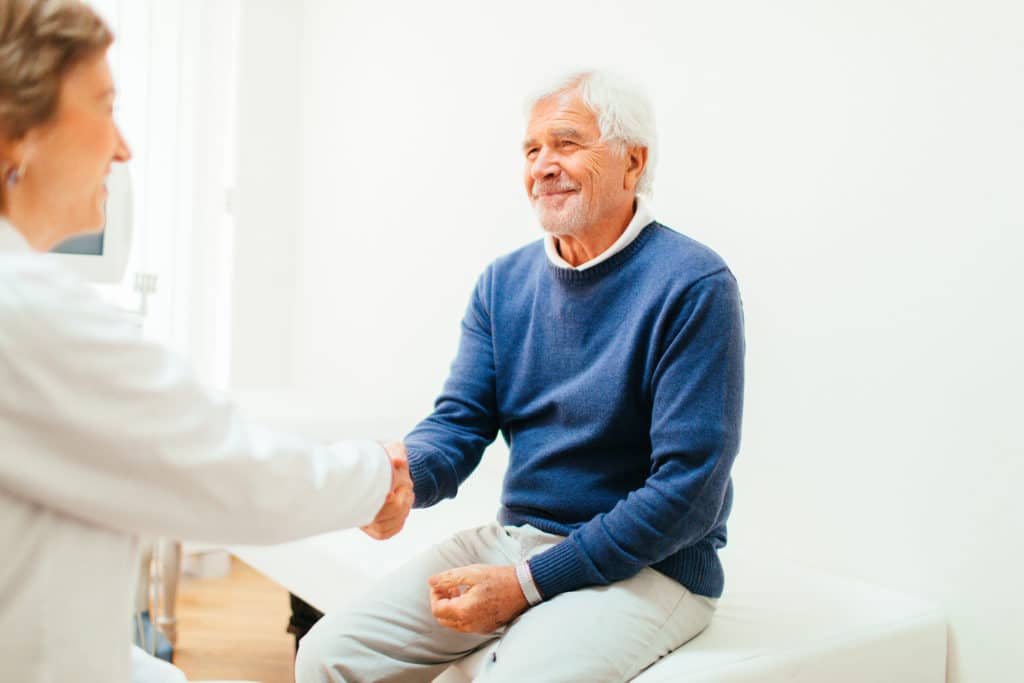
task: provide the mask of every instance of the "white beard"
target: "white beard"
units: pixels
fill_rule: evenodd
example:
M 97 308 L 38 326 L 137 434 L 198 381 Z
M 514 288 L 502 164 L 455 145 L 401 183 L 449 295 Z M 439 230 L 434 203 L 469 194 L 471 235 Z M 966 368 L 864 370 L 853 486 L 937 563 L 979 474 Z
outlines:
M 561 209 L 549 209 L 541 199 L 534 199 L 532 205 L 539 222 L 544 231 L 555 236 L 564 235 L 577 235 L 583 233 L 590 223 L 591 205 L 579 194 L 573 194 L 565 201 Z

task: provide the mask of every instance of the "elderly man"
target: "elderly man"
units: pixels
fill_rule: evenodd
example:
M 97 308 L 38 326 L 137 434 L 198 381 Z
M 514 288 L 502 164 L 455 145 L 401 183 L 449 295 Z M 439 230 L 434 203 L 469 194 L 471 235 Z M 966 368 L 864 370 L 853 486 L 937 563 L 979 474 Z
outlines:
M 531 102 L 524 146 L 526 190 L 547 236 L 491 264 L 479 280 L 463 321 L 460 348 L 434 412 L 406 437 L 417 508 L 454 496 L 499 430 L 511 448 L 497 523 L 461 532 L 406 565 L 353 608 L 325 617 L 302 642 L 297 663 L 298 681 L 429 681 L 454 661 L 499 638 L 479 681 L 625 681 L 704 630 L 725 582 L 717 551 L 724 545 L 732 495 L 730 471 L 740 440 L 744 347 L 740 299 L 735 280 L 723 261 L 706 247 L 654 221 L 644 195 L 650 190 L 656 144 L 650 104 L 627 83 L 602 72 L 587 72 L 562 81 Z M 381 520 L 371 531 L 385 537 L 396 522 Z

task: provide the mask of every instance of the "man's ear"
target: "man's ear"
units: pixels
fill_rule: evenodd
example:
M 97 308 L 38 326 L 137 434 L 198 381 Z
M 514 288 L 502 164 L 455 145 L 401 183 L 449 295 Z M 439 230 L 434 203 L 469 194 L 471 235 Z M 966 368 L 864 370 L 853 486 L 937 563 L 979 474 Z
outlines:
M 624 179 L 624 188 L 632 193 L 635 189 L 646 167 L 648 156 L 648 148 L 640 146 L 629 146 L 626 152 L 626 160 L 627 164 Z

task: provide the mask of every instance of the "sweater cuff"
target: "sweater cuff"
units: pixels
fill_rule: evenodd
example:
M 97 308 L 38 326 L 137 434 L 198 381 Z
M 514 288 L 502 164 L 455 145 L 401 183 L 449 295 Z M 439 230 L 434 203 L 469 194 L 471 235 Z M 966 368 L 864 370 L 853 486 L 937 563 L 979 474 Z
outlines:
M 527 562 L 530 572 L 543 600 L 549 600 L 559 594 L 576 590 L 599 582 L 591 579 L 588 564 L 580 555 L 579 551 L 571 540 L 567 539 L 531 558 Z
M 428 464 L 426 456 L 419 452 L 407 450 L 407 459 L 409 467 L 410 477 L 413 481 L 414 491 L 414 502 L 413 507 L 420 508 L 429 507 L 437 502 L 438 484 Z

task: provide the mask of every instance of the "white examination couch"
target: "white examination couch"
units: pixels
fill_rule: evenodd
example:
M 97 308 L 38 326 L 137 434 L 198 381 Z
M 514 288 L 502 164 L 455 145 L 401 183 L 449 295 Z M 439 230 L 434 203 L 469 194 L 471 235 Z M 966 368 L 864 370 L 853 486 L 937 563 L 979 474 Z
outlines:
M 918 598 L 873 585 L 751 555 L 730 546 L 722 554 L 726 572 L 726 589 L 709 629 L 635 678 L 636 683 L 941 683 L 945 681 L 947 633 L 945 619 L 936 606 Z M 457 498 L 427 510 L 414 510 L 403 532 L 387 542 L 377 542 L 356 530 L 333 533 L 277 547 L 232 547 L 232 553 L 324 612 L 343 606 L 405 560 L 455 530 L 488 522 L 494 517 L 506 451 L 499 445 L 489 450 L 479 468 L 461 489 Z M 445 671 L 437 683 L 460 683 L 470 680 L 489 652 L 486 648 Z M 320 435 L 357 434 L 375 437 L 389 434 L 346 429 L 338 431 L 277 419 L 281 423 Z

